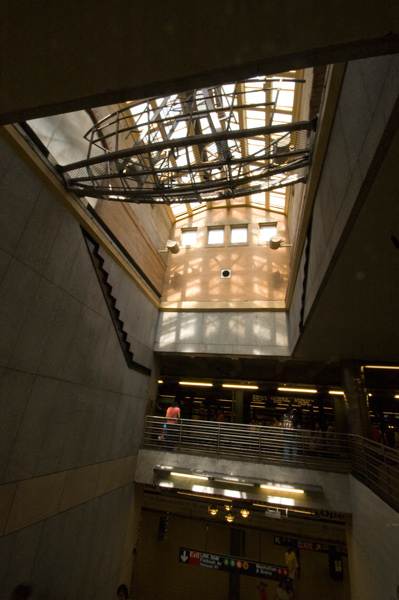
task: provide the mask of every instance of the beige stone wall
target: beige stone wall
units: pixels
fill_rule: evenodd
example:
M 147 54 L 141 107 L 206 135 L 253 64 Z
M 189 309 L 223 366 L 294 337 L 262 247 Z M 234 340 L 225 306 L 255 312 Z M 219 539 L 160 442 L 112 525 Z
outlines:
M 163 302 L 169 308 L 181 306 L 188 302 L 211 303 L 216 309 L 219 302 L 279 302 L 284 303 L 289 271 L 290 248 L 271 250 L 267 244 L 258 242 L 259 223 L 278 222 L 278 232 L 287 241 L 287 223 L 283 215 L 249 207 L 242 206 L 229 208 L 216 208 L 208 210 L 176 223 L 172 238 L 180 243 L 183 228 L 197 228 L 197 239 L 195 247 L 181 247 L 179 254 L 169 255 L 163 291 Z M 230 241 L 231 226 L 248 225 L 248 243 L 233 245 Z M 221 246 L 208 246 L 208 227 L 224 226 L 225 231 L 224 242 Z M 231 279 L 221 279 L 221 269 L 231 269 Z

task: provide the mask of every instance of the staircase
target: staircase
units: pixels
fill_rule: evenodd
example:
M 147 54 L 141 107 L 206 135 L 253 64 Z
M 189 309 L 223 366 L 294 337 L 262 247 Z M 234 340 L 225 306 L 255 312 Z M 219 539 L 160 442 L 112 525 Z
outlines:
M 116 306 L 116 299 L 113 294 L 112 286 L 108 283 L 108 274 L 104 267 L 104 261 L 99 252 L 99 246 L 86 231 L 82 230 L 85 241 L 100 285 L 117 335 L 120 345 L 128 367 L 150 377 L 151 373 L 151 369 L 134 361 L 134 356 L 127 338 L 127 334 L 124 328 L 124 324 L 120 317 L 120 312 Z

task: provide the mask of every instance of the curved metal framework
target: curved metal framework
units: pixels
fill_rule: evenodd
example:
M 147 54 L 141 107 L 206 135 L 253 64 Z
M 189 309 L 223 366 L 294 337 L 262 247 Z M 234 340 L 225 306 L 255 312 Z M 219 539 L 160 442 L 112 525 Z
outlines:
M 293 100 L 286 100 L 287 110 L 281 109 L 281 99 L 288 87 L 292 92 L 304 81 L 292 78 L 260 77 L 238 83 L 176 94 L 166 98 L 154 98 L 130 104 L 96 123 L 85 135 L 90 144 L 87 160 L 60 167 L 69 190 L 77 195 L 139 203 L 195 203 L 199 205 L 209 202 L 257 195 L 306 180 L 316 121 L 291 123 Z

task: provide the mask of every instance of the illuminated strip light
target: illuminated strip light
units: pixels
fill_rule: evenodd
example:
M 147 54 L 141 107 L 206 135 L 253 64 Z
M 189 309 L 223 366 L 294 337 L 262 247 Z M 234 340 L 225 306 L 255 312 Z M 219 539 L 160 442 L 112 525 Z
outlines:
M 394 398 L 399 398 L 399 395 L 395 395 Z
M 213 387 L 213 384 L 211 383 L 195 382 L 183 381 L 179 381 L 179 384 L 182 385 L 200 386 L 203 387 Z
M 328 394 L 329 393 L 331 395 L 344 395 L 346 394 L 342 391 L 329 390 Z
M 278 391 L 289 392 L 311 393 L 317 393 L 317 390 L 312 388 L 306 388 L 308 389 L 302 388 L 294 388 L 282 387 L 278 387 L 277 389 Z
M 175 472 L 174 473 L 173 471 L 169 474 L 175 476 L 188 478 L 193 479 L 207 480 L 209 479 L 207 476 L 203 476 L 191 474 Z
M 260 484 L 260 488 L 264 489 L 280 491 L 294 493 L 301 493 L 301 494 L 305 493 L 303 489 L 291 488 L 286 487 L 282 486 L 269 485 L 265 484 Z
M 224 502 L 226 501 L 226 497 L 218 497 L 216 496 L 203 494 L 190 492 L 181 491 L 177 491 L 177 494 L 191 496 L 195 497 L 204 498 L 208 500 L 212 497 L 212 500 L 216 500 Z
M 384 369 L 395 370 L 399 370 L 399 366 L 393 366 L 375 365 L 364 365 L 364 368 L 377 369 Z
M 243 389 L 259 389 L 259 386 L 253 385 L 248 385 L 230 384 L 222 384 L 223 389 L 224 388 Z
M 246 498 L 246 493 L 244 496 L 244 492 L 234 490 L 224 489 L 223 492 L 225 496 L 225 497 L 239 499 L 244 498 Z M 215 490 L 213 487 L 207 487 L 199 485 L 193 485 L 192 490 L 193 492 L 198 493 L 207 493 L 214 496 Z M 225 499 L 226 502 L 226 498 Z
M 243 482 L 227 479 L 214 479 L 215 482 L 226 483 L 232 483 L 237 485 L 242 486 L 254 487 L 255 484 L 251 483 Z
M 163 382 L 162 378 L 161 380 L 160 378 L 158 381 L 158 384 L 162 384 Z

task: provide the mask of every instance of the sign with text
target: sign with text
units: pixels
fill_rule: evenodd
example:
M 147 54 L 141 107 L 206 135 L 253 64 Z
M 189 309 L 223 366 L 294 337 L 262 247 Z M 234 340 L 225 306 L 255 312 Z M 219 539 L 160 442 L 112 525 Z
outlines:
M 287 578 L 288 574 L 287 568 L 283 566 L 270 564 L 247 560 L 244 558 L 240 558 L 204 552 L 186 548 L 180 548 L 179 555 L 179 562 L 191 565 L 223 571 L 235 572 L 244 575 L 279 581 Z
M 336 545 L 336 544 L 332 546 L 329 544 L 294 538 L 281 536 L 274 536 L 274 544 L 288 547 L 297 548 L 301 550 L 305 550 L 315 552 L 329 553 L 332 547 L 336 551 L 344 555 L 347 555 L 347 549 L 345 545 Z

